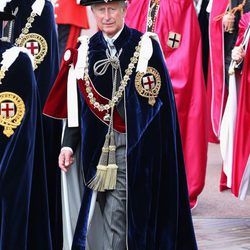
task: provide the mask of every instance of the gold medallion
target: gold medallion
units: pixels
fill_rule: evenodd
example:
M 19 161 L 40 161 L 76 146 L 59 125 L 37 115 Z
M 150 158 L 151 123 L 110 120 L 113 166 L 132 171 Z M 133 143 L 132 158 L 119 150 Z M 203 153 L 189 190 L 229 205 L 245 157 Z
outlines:
M 136 89 L 140 95 L 149 99 L 148 102 L 151 106 L 154 106 L 155 103 L 161 87 L 161 78 L 159 73 L 156 69 L 152 67 L 148 67 L 146 73 L 142 73 L 138 72 L 136 75 L 135 80 L 135 85 Z
M 25 47 L 25 48 L 29 50 L 34 57 L 35 64 L 35 68 L 37 68 L 39 63 L 40 64 L 43 61 L 48 51 L 48 46 L 46 41 L 41 35 L 34 33 L 30 33 L 25 35 L 20 38 L 19 46 Z
M 25 105 L 23 101 L 19 96 L 14 93 L 10 92 L 0 92 L 0 126 L 4 126 L 3 134 L 4 134 L 8 137 L 10 137 L 14 132 L 13 128 L 14 129 L 18 127 L 20 125 L 25 113 Z

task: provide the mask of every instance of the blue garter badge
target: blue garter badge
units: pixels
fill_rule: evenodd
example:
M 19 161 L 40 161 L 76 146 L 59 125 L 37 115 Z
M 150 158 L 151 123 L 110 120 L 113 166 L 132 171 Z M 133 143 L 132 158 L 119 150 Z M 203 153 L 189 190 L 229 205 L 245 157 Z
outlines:
M 0 92 L 0 126 L 4 126 L 3 134 L 4 134 L 8 137 L 9 137 L 14 133 L 13 129 L 17 128 L 20 125 L 25 113 L 25 105 L 23 101 L 19 96 L 14 93 L 10 92 Z
M 135 80 L 135 85 L 136 89 L 139 94 L 140 95 L 149 99 L 148 102 L 151 106 L 154 106 L 157 97 L 159 93 L 161 85 L 161 78 L 159 73 L 156 69 L 152 67 L 148 67 L 146 73 L 142 73 L 138 72 L 136 75 Z
M 46 41 L 41 35 L 34 33 L 30 33 L 21 37 L 19 42 L 19 46 L 24 47 L 29 50 L 32 55 L 34 56 L 35 68 L 37 68 L 39 63 L 40 64 L 43 61 L 48 51 L 48 46 Z

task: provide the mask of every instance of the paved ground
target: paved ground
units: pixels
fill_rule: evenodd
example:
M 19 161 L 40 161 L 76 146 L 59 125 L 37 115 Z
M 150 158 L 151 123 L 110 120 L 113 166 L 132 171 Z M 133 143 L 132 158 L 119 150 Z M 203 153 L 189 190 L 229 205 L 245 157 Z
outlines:
M 250 195 L 245 201 L 241 201 L 234 197 L 229 191 L 223 192 L 219 192 L 219 184 L 221 168 L 221 159 L 219 145 L 213 144 L 209 145 L 207 172 L 206 179 L 206 184 L 203 192 L 200 196 L 198 206 L 192 211 L 195 229 L 199 250 L 243 250 L 250 249 Z
M 250 249 L 250 219 L 224 219 L 220 218 L 214 219 L 194 219 L 194 223 L 199 250 L 243 250 Z

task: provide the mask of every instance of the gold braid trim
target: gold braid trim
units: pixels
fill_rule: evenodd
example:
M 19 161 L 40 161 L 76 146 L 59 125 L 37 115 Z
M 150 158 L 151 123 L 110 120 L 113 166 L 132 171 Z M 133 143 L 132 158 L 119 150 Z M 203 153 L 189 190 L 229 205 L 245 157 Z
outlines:
M 150 3 L 150 5 L 148 9 L 147 20 L 147 28 L 146 30 L 150 32 L 154 32 L 155 27 L 155 23 L 158 11 L 159 10 L 160 0 L 151 0 Z

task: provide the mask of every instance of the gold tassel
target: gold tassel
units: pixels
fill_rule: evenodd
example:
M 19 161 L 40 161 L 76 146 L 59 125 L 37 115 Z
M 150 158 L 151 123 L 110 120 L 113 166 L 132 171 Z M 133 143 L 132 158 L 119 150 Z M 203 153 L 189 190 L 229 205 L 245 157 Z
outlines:
M 235 74 L 235 68 L 237 64 L 234 60 L 233 63 L 232 61 L 229 67 L 228 74 L 231 75 Z
M 113 190 L 116 188 L 117 174 L 118 167 L 116 164 L 116 149 L 114 137 L 114 133 L 113 130 L 110 134 L 110 141 L 109 150 L 108 163 L 106 177 L 104 188 L 107 190 Z
M 107 171 L 107 167 L 109 154 L 109 147 L 110 135 L 108 134 L 107 133 L 104 144 L 97 168 L 96 174 L 95 176 L 88 185 L 88 187 L 96 191 L 104 192 L 105 190 L 105 183 Z

